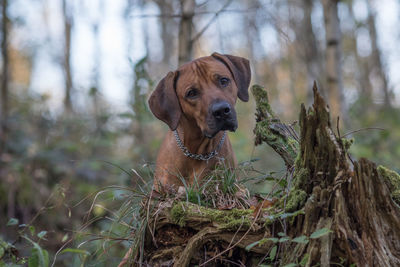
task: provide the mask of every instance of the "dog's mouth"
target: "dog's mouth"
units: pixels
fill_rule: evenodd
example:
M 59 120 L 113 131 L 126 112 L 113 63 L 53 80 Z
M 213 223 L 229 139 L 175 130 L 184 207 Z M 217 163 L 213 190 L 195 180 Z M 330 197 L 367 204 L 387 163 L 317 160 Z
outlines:
M 208 114 L 206 120 L 206 128 L 203 132 L 204 136 L 209 138 L 213 138 L 218 132 L 222 131 L 226 131 L 226 130 L 234 132 L 238 128 L 237 118 L 235 110 L 232 105 L 228 102 L 224 100 L 217 100 L 212 103 L 209 108 Z
M 235 132 L 238 126 L 238 124 L 236 118 L 233 118 L 222 121 L 216 121 L 208 125 L 208 129 L 203 131 L 204 136 L 211 139 L 211 138 L 215 137 L 216 134 L 221 131 L 225 131 L 227 130 L 233 132 Z

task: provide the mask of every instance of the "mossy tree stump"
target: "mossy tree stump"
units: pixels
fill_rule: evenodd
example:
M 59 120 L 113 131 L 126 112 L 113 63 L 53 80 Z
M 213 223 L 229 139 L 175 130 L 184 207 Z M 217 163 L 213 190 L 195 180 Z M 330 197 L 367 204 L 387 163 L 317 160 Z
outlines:
M 297 257 L 307 256 L 306 266 L 312 266 L 316 264 L 323 266 L 329 266 L 335 263 L 340 263 L 344 265 L 369 266 L 400 266 L 400 208 L 394 201 L 390 189 L 387 185 L 388 175 L 378 171 L 377 166 L 366 159 L 361 159 L 351 168 L 346 158 L 346 148 L 345 143 L 331 128 L 329 110 L 314 84 L 314 105 L 307 111 L 302 104 L 300 116 L 300 149 L 295 173 L 305 172 L 309 175 L 307 180 L 296 181 L 299 177 L 295 175 L 295 183 L 299 189 L 306 192 L 307 198 L 304 209 L 305 214 L 297 217 L 288 230 L 292 236 L 309 235 L 314 231 L 322 227 L 331 229 L 331 233 L 302 247 L 291 244 L 282 262 L 293 262 Z
M 350 164 L 347 159 L 346 142 L 332 130 L 329 110 L 314 84 L 314 105 L 307 110 L 302 104 L 299 122 L 300 128 L 300 141 L 297 145 L 280 131 L 256 129 L 261 135 L 257 136 L 259 142 L 273 143 L 277 151 L 284 160 L 293 177 L 293 182 L 289 193 L 277 202 L 276 206 L 281 206 L 284 212 L 301 210 L 289 220 L 274 219 L 280 216 L 267 216 L 271 210 L 262 210 L 257 214 L 252 210 L 215 210 L 176 200 L 167 202 L 153 201 L 147 202 L 145 208 L 151 205 L 156 212 L 147 215 L 147 226 L 140 260 L 151 266 L 190 266 L 194 265 L 207 266 L 221 265 L 232 266 L 232 262 L 240 262 L 248 266 L 255 266 L 270 253 L 272 247 L 277 243 L 263 242 L 249 248 L 250 252 L 245 251 L 246 246 L 256 241 L 270 237 L 278 237 L 276 233 L 283 232 L 290 238 L 309 236 L 320 228 L 330 229 L 330 233 L 306 242 L 282 242 L 272 263 L 278 265 L 293 263 L 303 266 L 330 266 L 334 264 L 344 266 L 400 266 L 400 211 L 398 198 L 400 187 L 400 179 L 398 175 L 365 159 Z M 257 124 L 261 125 L 265 119 L 272 119 L 264 114 L 267 108 L 272 115 L 269 105 L 260 106 L 260 101 L 257 101 Z M 137 265 L 140 252 L 136 252 L 133 265 Z M 260 95 L 256 96 L 256 100 L 265 100 L 265 95 Z M 270 134 L 281 134 L 278 139 Z

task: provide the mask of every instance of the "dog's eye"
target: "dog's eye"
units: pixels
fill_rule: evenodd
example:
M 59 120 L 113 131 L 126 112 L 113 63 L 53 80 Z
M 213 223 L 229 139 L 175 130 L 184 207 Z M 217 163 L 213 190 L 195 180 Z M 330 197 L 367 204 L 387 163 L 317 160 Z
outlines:
M 191 89 L 187 91 L 185 97 L 189 99 L 193 99 L 197 97 L 198 97 L 199 93 L 199 91 L 195 88 L 191 88 Z
M 226 87 L 229 83 L 230 82 L 229 78 L 223 77 L 219 79 L 219 84 L 220 82 L 221 87 Z

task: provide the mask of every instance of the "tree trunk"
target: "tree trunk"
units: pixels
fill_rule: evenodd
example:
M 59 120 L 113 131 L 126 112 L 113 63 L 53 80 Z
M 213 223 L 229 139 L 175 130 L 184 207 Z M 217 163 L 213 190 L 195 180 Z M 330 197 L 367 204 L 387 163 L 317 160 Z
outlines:
M 369 107 L 365 112 L 370 112 L 374 110 L 371 105 L 373 104 L 372 97 L 372 86 L 369 78 L 370 70 L 368 59 L 363 57 L 359 55 L 358 49 L 357 37 L 353 35 L 347 38 L 351 38 L 352 48 L 356 59 L 357 67 L 357 79 L 359 86 L 361 96 L 363 100 Z M 354 26 L 354 32 L 357 32 L 359 23 L 357 22 L 354 14 L 352 2 L 349 2 L 348 5 L 351 21 L 352 19 Z
M 341 64 L 341 37 L 340 24 L 338 14 L 338 0 L 322 0 L 323 6 L 326 43 L 326 88 L 329 99 L 329 105 L 334 118 L 344 115 L 343 110 L 343 96 Z
M 100 96 L 100 80 L 101 72 L 100 74 L 101 64 L 101 44 L 99 36 L 99 32 L 101 20 L 102 16 L 104 16 L 104 1 L 100 0 L 98 5 L 98 13 L 100 14 L 93 16 L 91 25 L 94 42 L 93 52 L 94 50 L 94 57 L 93 61 L 94 63 L 92 71 L 92 79 L 91 86 L 89 94 L 92 100 L 93 114 L 96 126 L 96 130 L 99 134 L 101 131 L 102 122 L 100 117 L 101 113 Z
M 304 16 L 302 22 L 301 28 L 302 30 L 295 35 L 300 41 L 303 53 L 302 52 L 303 61 L 306 66 L 307 70 L 307 80 L 308 88 L 312 88 L 312 84 L 316 81 L 322 85 L 322 81 L 318 80 L 321 76 L 321 72 L 322 68 L 319 62 L 321 62 L 320 58 L 320 54 L 312 25 L 311 17 L 313 8 L 313 0 L 302 0 Z M 311 90 L 307 90 L 307 104 L 311 104 L 313 100 L 313 94 Z
M 161 37 L 163 44 L 163 62 L 167 68 L 176 65 L 176 58 L 174 58 L 175 44 L 176 36 L 171 33 L 176 32 L 176 21 L 167 16 L 163 16 L 160 18 L 161 24 L 160 22 L 161 30 Z M 174 12 L 173 5 L 172 1 L 156 0 L 155 2 L 159 8 L 162 14 L 166 15 L 168 14 L 172 15 Z
M 391 99 L 390 91 L 389 87 L 388 82 L 382 61 L 381 57 L 381 53 L 378 44 L 378 38 L 376 29 L 375 18 L 376 17 L 374 9 L 373 9 L 371 0 L 367 0 L 368 12 L 367 24 L 371 41 L 372 54 L 371 55 L 371 63 L 373 73 L 375 74 L 375 78 L 379 79 L 379 92 L 383 92 L 384 104 L 385 107 L 390 107 L 391 103 L 390 99 Z
M 64 25 L 64 50 L 63 65 L 65 80 L 65 86 L 64 107 L 66 112 L 70 114 L 73 110 L 72 105 L 71 92 L 73 88 L 72 76 L 71 63 L 71 43 L 72 21 L 72 12 L 68 7 L 67 0 L 62 0 L 62 6 Z
M 0 135 L 0 152 L 5 151 L 6 147 L 8 131 L 8 124 L 9 102 L 9 95 L 8 97 L 9 91 L 9 61 L 8 42 L 9 28 L 8 5 L 8 0 L 2 0 L 2 38 L 1 47 L 2 59 L 3 63 L 2 65 L 1 88 L 1 116 L 0 120 L 1 124 Z
M 193 21 L 195 5 L 195 0 L 180 0 L 181 10 L 181 18 L 179 27 L 178 54 L 178 64 L 179 66 L 193 59 L 193 44 L 192 37 Z
M 217 210 L 174 199 L 161 200 L 153 197 L 143 202 L 144 227 L 133 235 L 140 241 L 129 251 L 136 260 L 131 265 L 139 265 L 138 260 L 151 266 L 194 266 L 230 266 L 234 265 L 257 266 L 261 263 L 282 266 L 290 263 L 303 266 L 329 266 L 333 265 L 346 266 L 400 266 L 400 176 L 365 159 L 353 163 L 352 169 L 347 160 L 348 141 L 337 136 L 331 127 L 329 110 L 314 84 L 314 105 L 307 111 L 302 104 L 300 116 L 300 134 L 299 153 L 296 158 L 294 171 L 290 172 L 292 177 L 290 192 L 286 194 L 271 207 L 264 209 L 264 199 L 260 208 L 247 209 Z M 256 98 L 258 112 L 265 114 L 270 108 L 264 97 Z M 257 114 L 259 122 L 269 117 L 261 117 Z M 282 142 L 282 148 L 287 146 Z

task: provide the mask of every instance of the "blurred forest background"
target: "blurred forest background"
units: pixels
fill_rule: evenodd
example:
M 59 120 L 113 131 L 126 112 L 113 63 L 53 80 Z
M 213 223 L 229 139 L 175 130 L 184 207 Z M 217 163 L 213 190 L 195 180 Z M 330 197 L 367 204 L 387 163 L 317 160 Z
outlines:
M 283 121 L 290 123 L 297 120 L 301 103 L 310 104 L 312 99 L 312 82 L 316 80 L 335 117 L 340 116 L 339 125 L 341 136 L 356 138 L 350 151 L 353 157 L 365 157 L 399 171 L 400 147 L 400 35 L 400 2 L 395 0 L 218 0 L 1 0 L 0 39 L 1 43 L 0 94 L 0 239 L 17 244 L 22 243 L 21 234 L 29 225 L 30 238 L 50 251 L 51 256 L 75 234 L 76 238 L 66 246 L 76 246 L 79 232 L 101 233 L 108 230 L 112 221 L 108 218 L 125 198 L 123 190 L 110 190 L 97 199 L 97 205 L 88 213 L 95 193 L 109 185 L 133 187 L 140 177 L 150 180 L 158 148 L 167 127 L 153 117 L 147 106 L 147 98 L 160 79 L 170 70 L 191 59 L 217 52 L 242 56 L 251 60 L 252 82 L 265 86 L 269 92 L 272 105 Z M 240 163 L 256 159 L 254 167 L 263 172 L 281 172 L 285 166 L 271 148 L 253 146 L 254 104 L 251 98 L 250 103 L 238 103 L 239 129 L 229 135 Z M 119 243 L 108 250 L 107 261 L 119 262 L 128 243 Z M 86 255 L 78 251 L 80 258 L 58 257 L 56 266 L 76 264 Z M 83 223 L 86 215 L 94 219 L 89 223 Z M 86 249 L 97 252 L 96 245 Z M 130 175 L 120 169 L 135 173 Z

